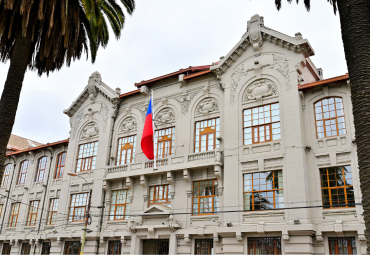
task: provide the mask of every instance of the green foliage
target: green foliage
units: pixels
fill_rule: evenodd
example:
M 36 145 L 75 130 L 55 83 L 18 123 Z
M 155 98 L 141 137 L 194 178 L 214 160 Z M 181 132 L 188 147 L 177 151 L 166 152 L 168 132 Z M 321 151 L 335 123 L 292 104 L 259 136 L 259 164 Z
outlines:
M 327 0 L 332 6 L 333 4 L 333 8 L 335 15 L 337 11 L 337 0 Z M 306 6 L 307 11 L 309 11 L 311 7 L 311 0 L 303 0 L 304 2 L 305 8 Z M 277 9 L 280 10 L 282 6 L 282 0 L 275 0 L 275 4 Z M 294 0 L 287 0 L 288 3 L 290 3 Z M 299 1 L 300 0 L 295 0 L 298 5 Z

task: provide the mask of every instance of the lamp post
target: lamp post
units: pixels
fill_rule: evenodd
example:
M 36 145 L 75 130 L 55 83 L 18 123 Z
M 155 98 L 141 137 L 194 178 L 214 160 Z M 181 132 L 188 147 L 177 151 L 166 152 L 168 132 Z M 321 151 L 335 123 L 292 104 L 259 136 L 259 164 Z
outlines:
M 83 254 L 85 243 L 87 228 L 89 215 L 90 211 L 91 201 L 91 197 L 92 191 L 89 185 L 89 184 L 85 178 L 75 173 L 68 173 L 68 175 L 72 176 L 76 176 L 82 178 L 87 184 L 89 189 L 88 206 L 85 215 L 85 222 L 83 232 L 82 242 L 81 246 L 80 255 L 84 255 Z

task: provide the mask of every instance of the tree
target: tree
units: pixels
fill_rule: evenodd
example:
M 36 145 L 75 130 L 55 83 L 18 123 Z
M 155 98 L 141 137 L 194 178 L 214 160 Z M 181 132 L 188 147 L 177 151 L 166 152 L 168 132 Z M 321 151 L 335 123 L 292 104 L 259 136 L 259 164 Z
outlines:
M 342 38 L 349 76 L 350 82 L 356 140 L 359 168 L 360 182 L 362 193 L 362 205 L 364 210 L 365 230 L 367 250 L 367 254 L 370 254 L 370 155 L 370 75 L 370 64 L 369 60 L 370 56 L 370 0 L 328 0 L 333 6 L 334 13 L 339 12 L 341 27 Z M 310 0 L 304 0 L 305 7 L 310 11 Z M 278 10 L 281 8 L 281 0 L 275 0 L 275 4 Z M 286 0 L 290 2 L 293 0 Z
M 108 21 L 117 39 L 119 38 L 125 21 L 124 12 L 116 0 L 0 0 L 0 60 L 4 62 L 10 59 L 10 65 L 0 103 L 0 181 L 3 173 L 6 154 L 6 147 L 12 131 L 24 77 L 27 67 L 31 70 L 35 70 L 40 75 L 58 70 L 65 64 L 70 67 L 71 62 L 81 57 L 82 53 L 90 51 L 92 61 L 94 63 L 99 46 L 106 47 L 109 40 Z M 135 8 L 135 0 L 120 0 L 128 13 L 132 14 Z

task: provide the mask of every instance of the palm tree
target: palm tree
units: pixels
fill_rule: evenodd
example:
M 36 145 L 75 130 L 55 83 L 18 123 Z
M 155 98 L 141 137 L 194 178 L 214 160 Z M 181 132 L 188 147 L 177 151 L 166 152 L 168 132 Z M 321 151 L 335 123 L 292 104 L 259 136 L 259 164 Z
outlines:
M 99 46 L 106 47 L 109 40 L 108 21 L 117 39 L 119 38 L 125 21 L 124 12 L 116 0 L 0 0 L 0 60 L 4 62 L 10 59 L 10 65 L 0 103 L 0 178 L 1 180 L 4 167 L 6 148 L 13 126 L 26 69 L 35 70 L 40 75 L 58 70 L 65 64 L 70 67 L 71 62 L 81 57 L 82 53 L 90 51 L 92 61 L 94 63 Z M 128 13 L 132 14 L 135 7 L 134 0 L 120 0 Z
M 370 0 L 327 0 L 333 5 L 334 13 L 339 12 L 341 26 L 342 38 L 350 81 L 351 93 L 353 107 L 354 123 L 355 128 L 360 179 L 362 194 L 362 201 L 366 231 L 367 254 L 370 254 L 370 156 L 370 99 L 370 64 L 369 60 L 370 56 Z M 278 11 L 281 7 L 281 0 L 274 0 Z M 310 11 L 310 0 L 304 0 L 305 7 Z M 289 3 L 293 0 L 287 0 Z

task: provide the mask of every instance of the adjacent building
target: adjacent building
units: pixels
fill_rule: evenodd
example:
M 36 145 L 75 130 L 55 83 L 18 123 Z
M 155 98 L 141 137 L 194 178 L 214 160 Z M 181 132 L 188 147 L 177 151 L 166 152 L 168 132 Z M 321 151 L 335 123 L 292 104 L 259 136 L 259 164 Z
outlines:
M 292 37 L 264 26 L 263 16 L 255 15 L 248 21 L 247 30 L 231 51 L 211 65 L 191 67 L 135 84 L 136 90 L 122 94 L 119 88 L 113 90 L 104 83 L 100 74 L 96 72 L 89 77 L 87 86 L 65 112 L 70 118 L 70 139 L 9 153 L 0 191 L 1 254 L 75 254 L 79 252 L 85 217 L 89 202 L 89 192 L 92 191 L 90 214 L 84 254 L 330 254 L 366 254 L 364 230 L 350 89 L 348 75 L 323 80 L 323 70 L 315 67 L 309 57 L 315 55 L 312 46 L 299 32 Z M 156 166 L 143 155 L 140 145 L 143 126 L 151 91 L 154 95 L 153 110 L 155 129 L 155 144 Z

